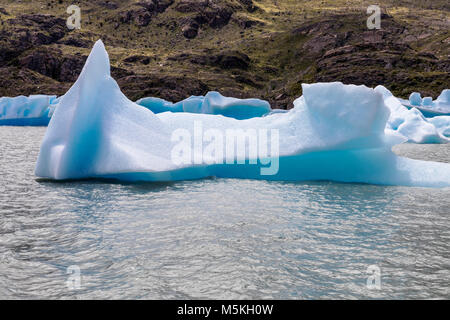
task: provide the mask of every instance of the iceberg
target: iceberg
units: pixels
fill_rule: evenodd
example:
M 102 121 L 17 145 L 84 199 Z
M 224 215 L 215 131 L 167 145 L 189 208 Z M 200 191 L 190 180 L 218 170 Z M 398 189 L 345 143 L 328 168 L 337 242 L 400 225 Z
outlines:
M 410 100 L 418 106 L 416 107 L 406 107 L 409 101 L 394 97 L 392 93 L 387 89 L 381 85 L 376 88 L 386 99 L 385 103 L 389 107 L 391 114 L 386 127 L 386 131 L 395 131 L 406 137 L 408 142 L 420 144 L 431 144 L 446 143 L 450 142 L 448 138 L 445 116 L 441 116 L 439 121 L 428 121 L 433 118 L 427 118 L 423 115 L 424 111 L 419 106 L 430 106 L 447 103 L 448 95 L 449 90 L 444 90 L 440 97 L 434 102 L 431 97 L 421 98 L 420 93 L 412 93 Z M 166 112 L 185 112 L 222 115 L 240 120 L 288 112 L 287 110 L 271 109 L 269 104 L 265 101 L 256 99 L 237 99 L 224 97 L 217 92 L 210 92 L 205 96 L 192 96 L 180 102 L 174 103 L 158 98 L 151 97 L 140 99 L 136 103 L 147 108 L 156 114 Z M 218 107 L 211 108 L 212 103 Z M 440 114 L 435 111 L 433 115 Z
M 421 144 L 442 143 L 448 143 L 450 140 L 443 134 L 445 123 L 444 125 L 445 120 L 442 121 L 439 128 L 436 127 L 435 123 L 426 118 L 423 115 L 417 108 L 408 109 L 386 88 L 380 85 L 375 88 L 375 91 L 380 93 L 383 97 L 385 105 L 390 109 L 390 115 L 386 127 L 386 132 L 388 133 L 393 131 L 405 137 L 408 142 Z
M 416 92 L 412 92 L 409 98 L 409 101 L 412 106 L 421 106 L 423 101 L 420 93 Z
M 450 113 L 450 89 L 444 89 L 437 99 L 436 98 L 435 104 L 436 108 L 441 110 L 444 112 Z
M 59 100 L 56 96 L 40 95 L 32 95 L 28 97 L 23 96 L 15 97 L 0 97 L 0 125 L 21 126 L 47 126 Z
M 434 117 L 428 120 L 429 122 L 435 126 L 435 127 L 439 132 L 441 134 L 446 137 L 450 138 L 450 116 L 437 116 L 439 117 Z
M 420 93 L 415 92 L 411 94 L 408 100 L 399 99 L 400 102 L 409 109 L 414 108 L 418 108 L 425 117 L 430 118 L 438 116 L 450 116 L 450 90 L 445 88 L 437 99 L 433 101 L 432 97 L 426 97 L 422 99 Z
M 423 97 L 422 104 L 424 106 L 431 106 L 433 105 L 433 101 L 432 97 L 425 97 L 424 99 Z
M 101 40 L 95 44 L 77 81 L 60 100 L 48 127 L 40 149 L 35 171 L 37 177 L 57 180 L 95 178 L 116 179 L 126 181 L 168 181 L 214 177 L 295 181 L 310 180 L 329 180 L 343 182 L 432 187 L 450 187 L 450 164 L 413 160 L 396 156 L 391 150 L 392 146 L 405 141 L 404 136 L 391 130 L 384 131 L 391 112 L 382 93 L 364 86 L 346 85 L 338 82 L 334 83 L 303 84 L 303 96 L 297 99 L 289 112 L 275 113 L 266 116 L 240 120 L 222 115 L 184 112 L 168 112 L 156 113 L 127 99 L 110 73 L 109 57 Z M 199 105 L 196 99 L 192 106 Z
M 222 96 L 219 92 L 211 91 L 206 94 L 206 96 L 192 96 L 175 104 L 171 102 L 158 98 L 151 97 L 138 100 L 136 103 L 145 107 L 155 113 L 172 112 L 183 112 L 221 115 L 241 120 L 259 117 L 269 114 L 272 110 L 269 103 L 266 101 L 258 99 L 240 99 Z
M 148 98 L 143 98 L 136 101 L 136 104 L 140 105 L 150 110 L 154 113 L 159 114 L 157 113 L 170 112 L 183 112 L 183 101 L 175 104 L 173 102 L 167 101 L 163 99 L 154 97 L 146 97 Z M 187 100 L 190 98 L 186 99 Z
M 384 131 L 390 112 L 381 93 L 367 87 L 334 83 L 303 84 L 303 96 L 297 99 L 289 112 L 271 114 L 263 117 L 240 120 L 222 115 L 182 112 L 170 112 L 156 113 L 127 99 L 110 73 L 109 57 L 101 40 L 95 44 L 77 81 L 61 99 L 49 124 L 39 152 L 35 173 L 38 177 L 57 180 L 95 178 L 116 179 L 126 181 L 169 181 L 213 177 L 296 181 L 309 180 L 325 180 L 377 184 L 434 187 L 450 187 L 450 164 L 413 160 L 397 156 L 391 150 L 392 146 L 406 140 L 401 134 Z
M 430 98 L 421 98 L 419 93 L 413 93 L 410 99 L 420 101 L 422 107 L 406 107 L 409 101 L 394 97 L 391 92 L 382 86 L 378 86 L 375 90 L 381 93 L 385 100 L 385 104 L 390 108 L 390 116 L 387 122 L 386 133 L 396 132 L 405 137 L 408 142 L 421 144 L 438 143 L 446 143 L 450 141 L 449 130 L 450 116 L 436 116 L 438 111 L 433 111 L 433 118 L 424 117 L 430 113 L 423 110 L 425 105 L 431 106 L 436 105 L 442 106 L 449 104 L 449 90 L 444 90 L 437 100 L 433 102 Z M 192 113 L 221 115 L 239 120 L 270 116 L 274 114 L 287 113 L 287 110 L 271 109 L 267 101 L 256 99 L 240 99 L 225 97 L 219 93 L 212 91 L 203 96 L 192 96 L 182 101 L 175 103 L 154 97 L 139 99 L 136 103 L 150 110 L 156 114 L 167 112 L 178 113 Z M 55 96 L 35 95 L 28 97 L 23 96 L 12 98 L 6 97 L 0 98 L 0 125 L 27 126 L 47 126 L 53 113 L 61 98 Z

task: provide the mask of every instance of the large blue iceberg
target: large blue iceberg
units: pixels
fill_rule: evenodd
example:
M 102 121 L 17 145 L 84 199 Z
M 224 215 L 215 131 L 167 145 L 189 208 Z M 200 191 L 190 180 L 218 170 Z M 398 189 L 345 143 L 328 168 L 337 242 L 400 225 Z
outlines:
M 58 98 L 55 96 L 39 95 L 32 95 L 28 97 L 22 96 L 12 98 L 10 97 L 0 97 L 0 125 L 21 126 L 47 126 L 58 102 Z
M 406 140 L 403 136 L 392 130 L 384 132 L 390 113 L 382 94 L 365 86 L 345 85 L 341 83 L 303 84 L 304 95 L 295 101 L 295 107 L 288 112 L 241 120 L 221 115 L 179 112 L 165 112 L 157 114 L 127 99 L 110 73 L 109 58 L 102 42 L 97 41 L 77 81 L 62 98 L 53 115 L 42 143 L 35 171 L 38 177 L 53 179 L 109 178 L 130 181 L 164 181 L 218 177 L 297 181 L 302 180 L 326 180 L 394 185 L 437 187 L 450 187 L 450 164 L 413 160 L 397 156 L 391 151 L 391 147 Z

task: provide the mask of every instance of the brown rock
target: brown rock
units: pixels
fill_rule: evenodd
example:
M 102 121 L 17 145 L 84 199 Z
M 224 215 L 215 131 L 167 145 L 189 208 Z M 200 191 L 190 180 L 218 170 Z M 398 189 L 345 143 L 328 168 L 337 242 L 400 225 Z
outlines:
M 157 75 L 134 75 L 128 76 L 118 79 L 118 82 L 122 90 L 130 99 L 135 101 L 140 98 L 151 96 L 158 97 L 171 101 L 180 101 L 192 95 L 204 95 L 209 89 L 203 82 L 196 78 L 165 75 Z
M 188 24 L 183 27 L 182 30 L 184 37 L 191 39 L 196 37 L 198 33 L 198 24 Z
M 134 56 L 130 56 L 124 59 L 123 61 L 127 63 L 135 63 L 137 62 L 142 64 L 147 65 L 150 63 L 151 59 L 150 57 L 141 55 L 132 55 Z
M 182 0 L 177 3 L 177 4 L 175 8 L 176 11 L 185 13 L 192 12 L 201 12 L 205 10 L 209 3 L 209 0 Z
M 4 8 L 0 8 L 0 14 L 6 15 L 10 15 L 9 14 Z
M 60 61 L 58 57 L 62 54 L 61 51 L 55 52 L 53 53 L 48 50 L 44 48 L 39 48 L 24 56 L 19 58 L 18 63 L 21 67 L 24 67 L 35 71 L 41 74 L 55 79 L 59 77 L 59 73 Z

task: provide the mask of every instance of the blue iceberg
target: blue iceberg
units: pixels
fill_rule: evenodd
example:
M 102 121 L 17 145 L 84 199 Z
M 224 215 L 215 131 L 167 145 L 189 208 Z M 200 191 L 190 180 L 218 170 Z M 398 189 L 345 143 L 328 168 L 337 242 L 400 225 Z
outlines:
M 155 113 L 172 112 L 184 112 L 221 115 L 241 120 L 259 117 L 269 114 L 272 110 L 269 103 L 267 101 L 256 99 L 240 99 L 222 96 L 219 92 L 211 91 L 206 94 L 206 96 L 192 96 L 175 104 L 171 102 L 158 98 L 151 97 L 138 100 L 136 103 L 145 107 Z
M 434 117 L 428 120 L 429 122 L 433 124 L 440 134 L 448 138 L 450 138 L 450 116 L 437 116 L 439 117 Z
M 154 97 L 146 97 L 148 98 L 143 98 L 136 101 L 137 104 L 142 106 L 150 110 L 154 113 L 156 114 L 166 112 L 183 112 L 183 101 L 180 102 L 175 104 L 173 102 L 167 101 L 163 99 Z M 186 99 L 187 100 L 191 99 L 193 97 Z
M 416 92 L 411 94 L 408 100 L 399 99 L 402 104 L 408 108 L 418 108 L 425 117 L 430 118 L 438 116 L 450 116 L 450 90 L 445 88 L 437 99 L 433 101 L 431 97 L 422 98 L 420 93 Z
M 412 106 L 421 106 L 423 101 L 420 93 L 416 92 L 412 92 L 409 98 L 409 101 Z
M 443 112 L 449 112 L 450 114 L 450 89 L 444 89 L 438 98 L 436 99 L 435 104 L 437 108 L 443 110 Z
M 392 185 L 439 187 L 450 187 L 450 164 L 413 160 L 396 156 L 391 150 L 392 146 L 406 140 L 401 134 L 385 130 L 390 113 L 382 94 L 365 86 L 345 85 L 338 83 L 303 84 L 304 95 L 295 101 L 294 108 L 287 112 L 242 120 L 221 115 L 185 112 L 163 112 L 158 114 L 127 99 L 110 73 L 109 57 L 100 39 L 95 45 L 77 81 L 61 99 L 50 122 L 40 149 L 35 172 L 38 177 L 58 180 L 92 178 L 107 178 L 128 181 L 166 181 L 215 177 L 296 181 L 305 180 L 327 180 Z
M 19 126 L 47 126 L 59 100 L 56 96 L 38 95 L 32 95 L 28 97 L 22 96 L 12 98 L 10 97 L 0 97 L 0 125 Z

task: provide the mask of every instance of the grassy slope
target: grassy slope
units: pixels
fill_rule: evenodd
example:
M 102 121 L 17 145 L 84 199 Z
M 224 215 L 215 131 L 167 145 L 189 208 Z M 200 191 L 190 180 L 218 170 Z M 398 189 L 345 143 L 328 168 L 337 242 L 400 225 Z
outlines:
M 140 27 L 132 23 L 117 25 L 118 15 L 138 1 L 123 0 L 114 2 L 118 4 L 117 9 L 107 9 L 97 3 L 103 1 L 62 1 L 56 0 L 38 1 L 24 0 L 20 1 L 0 0 L 0 6 L 6 9 L 10 15 L 0 17 L 3 21 L 24 14 L 46 14 L 66 18 L 65 8 L 73 2 L 82 8 L 82 29 L 71 32 L 65 37 L 77 38 L 92 41 L 102 38 L 108 49 L 113 66 L 131 71 L 138 75 L 158 77 L 170 76 L 182 81 L 183 77 L 199 79 L 211 90 L 219 90 L 226 94 L 244 97 L 253 96 L 265 98 L 280 107 L 286 107 L 297 96 L 301 94 L 301 82 L 328 81 L 338 81 L 362 83 L 373 86 L 380 82 L 402 97 L 414 90 L 435 96 L 444 88 L 449 88 L 449 71 L 425 56 L 419 57 L 421 52 L 432 53 L 440 61 L 448 61 L 450 49 L 449 5 L 447 0 L 433 2 L 384 0 L 379 2 L 391 17 L 390 21 L 397 27 L 406 27 L 410 36 L 407 40 L 408 50 L 397 49 L 383 43 L 372 48 L 358 49 L 357 54 L 364 50 L 362 64 L 348 55 L 340 61 L 329 60 L 333 68 L 320 69 L 320 62 L 327 67 L 327 61 L 322 61 L 325 52 L 336 47 L 366 43 L 368 38 L 360 36 L 366 29 L 366 9 L 370 2 L 358 0 L 312 0 L 308 1 L 286 0 L 259 0 L 254 2 L 260 9 L 252 13 L 245 10 L 239 10 L 233 14 L 233 18 L 254 20 L 261 23 L 245 30 L 233 20 L 222 28 L 216 29 L 203 25 L 197 37 L 189 40 L 183 36 L 179 22 L 190 15 L 173 9 L 178 0 L 164 12 L 153 17 L 148 26 Z M 237 49 L 251 58 L 250 68 L 246 70 L 220 68 L 213 65 L 198 65 L 187 61 L 168 59 L 182 53 L 197 55 L 213 55 Z M 0 95 L 31 94 L 53 89 L 54 80 L 35 73 L 37 80 L 21 87 L 0 87 Z M 332 43 L 315 53 L 310 48 L 334 32 L 340 35 L 351 31 L 353 35 L 340 44 Z M 65 54 L 87 56 L 90 49 L 53 43 L 47 46 L 53 49 L 59 48 Z M 316 23 L 320 26 L 325 21 L 333 21 L 331 30 L 298 33 L 292 30 Z M 149 64 L 129 63 L 122 61 L 133 54 L 151 57 Z M 164 93 L 148 91 L 140 94 L 136 91 L 124 90 L 133 100 L 150 93 L 168 98 Z M 386 62 L 393 57 L 402 62 L 386 69 Z M 389 36 L 389 27 L 385 34 L 396 41 L 406 38 L 405 34 Z M 64 84 L 57 89 L 61 95 L 71 84 Z M 241 6 L 237 0 L 223 0 L 236 7 Z M 420 63 L 409 62 L 410 56 L 418 57 Z M 191 94 L 187 88 L 181 95 Z M 8 24 L 2 24 L 2 28 L 8 28 Z M 126 84 L 128 88 L 134 84 Z

